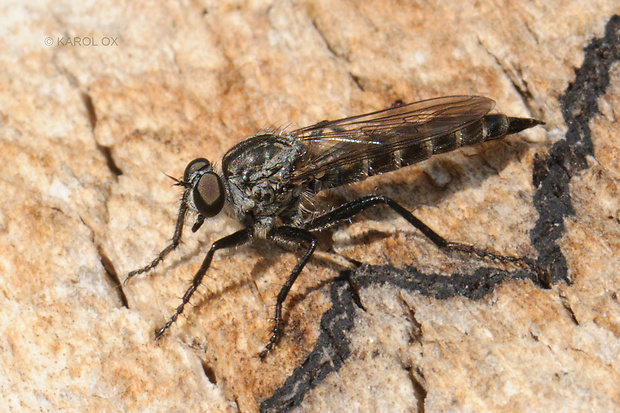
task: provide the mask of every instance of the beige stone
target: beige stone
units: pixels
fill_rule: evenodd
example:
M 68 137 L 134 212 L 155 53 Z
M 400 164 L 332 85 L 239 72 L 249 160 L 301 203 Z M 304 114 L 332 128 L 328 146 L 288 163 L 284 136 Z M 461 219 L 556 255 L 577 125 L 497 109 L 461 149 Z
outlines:
M 168 3 L 119 2 L 0 4 L 0 165 L 0 411 L 257 411 L 306 360 L 322 333 L 321 320 L 332 307 L 333 282 L 346 268 L 347 258 L 374 265 L 413 266 L 428 274 L 447 275 L 494 264 L 445 255 L 396 215 L 380 208 L 322 234 L 320 250 L 302 273 L 285 306 L 285 331 L 276 349 L 263 362 L 256 356 L 268 340 L 275 297 L 300 252 L 277 249 L 263 242 L 218 254 L 191 306 L 158 344 L 152 334 L 172 314 L 211 242 L 240 228 L 233 218 L 223 215 L 209 220 L 196 235 L 187 228 L 183 244 L 154 271 L 121 287 L 117 281 L 154 258 L 172 236 L 180 192 L 162 172 L 179 178 L 188 161 L 199 156 L 218 162 L 227 149 L 243 138 L 267 127 L 293 127 L 388 107 L 397 99 L 412 101 L 443 95 L 477 94 L 494 98 L 501 113 L 539 118 L 548 123 L 502 141 L 438 157 L 426 163 L 372 179 L 324 198 L 333 203 L 375 191 L 393 197 L 446 237 L 508 254 L 536 256 L 528 236 L 539 215 L 533 204 L 532 168 L 535 154 L 544 155 L 566 131 L 559 100 L 583 62 L 585 45 L 603 36 L 609 17 L 620 12 L 615 1 L 488 2 L 217 1 Z M 567 217 L 560 245 L 574 282 L 545 289 L 523 280 L 506 281 L 477 301 L 462 296 L 440 299 L 386 283 L 360 288 L 361 309 L 354 309 L 348 354 L 341 368 L 317 380 L 297 407 L 301 411 L 611 411 L 620 410 L 620 248 L 619 157 L 620 65 L 615 63 L 606 93 L 597 101 L 600 113 L 589 122 L 595 149 L 588 168 L 569 181 L 575 215 Z

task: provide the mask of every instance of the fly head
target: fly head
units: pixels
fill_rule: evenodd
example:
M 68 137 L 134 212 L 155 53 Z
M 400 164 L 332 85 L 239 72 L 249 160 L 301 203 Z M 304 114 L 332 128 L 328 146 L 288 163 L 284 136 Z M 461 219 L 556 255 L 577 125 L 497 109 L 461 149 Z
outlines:
M 212 166 L 209 161 L 203 158 L 199 158 L 190 162 L 187 166 L 184 173 L 183 182 L 186 187 L 186 192 L 185 199 L 190 208 L 196 211 L 203 217 L 212 217 L 218 214 L 223 208 L 226 196 L 224 186 L 220 176 L 214 171 Z

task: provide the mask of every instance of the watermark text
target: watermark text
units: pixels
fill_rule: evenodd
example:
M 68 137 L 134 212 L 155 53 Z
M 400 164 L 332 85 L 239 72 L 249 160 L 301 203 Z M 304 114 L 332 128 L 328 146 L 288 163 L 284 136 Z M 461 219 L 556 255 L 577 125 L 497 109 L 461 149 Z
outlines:
M 90 36 L 84 37 L 78 36 L 70 37 L 57 37 L 56 40 L 51 37 L 46 37 L 43 43 L 47 46 L 59 46 L 66 47 L 64 46 L 83 47 L 95 47 L 104 46 L 102 47 L 118 46 L 118 37 L 113 37 L 109 36 L 99 37 Z

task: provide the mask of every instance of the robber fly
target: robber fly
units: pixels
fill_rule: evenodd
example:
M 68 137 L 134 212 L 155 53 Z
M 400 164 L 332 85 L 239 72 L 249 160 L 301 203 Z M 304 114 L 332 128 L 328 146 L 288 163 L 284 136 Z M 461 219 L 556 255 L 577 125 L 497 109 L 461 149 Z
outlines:
M 305 250 L 278 294 L 275 309 L 274 324 L 269 341 L 259 356 L 264 357 L 276 344 L 282 328 L 282 308 L 290 289 L 315 250 L 318 238 L 312 233 L 349 218 L 374 205 L 385 204 L 419 230 L 443 251 L 455 250 L 485 258 L 523 265 L 525 259 L 496 254 L 464 244 L 447 241 L 393 200 L 382 195 L 370 195 L 342 205 L 326 213 L 320 214 L 313 211 L 312 200 L 317 193 L 332 188 L 361 181 L 371 176 L 391 171 L 428 159 L 431 155 L 451 151 L 460 147 L 502 138 L 543 123 L 536 119 L 511 117 L 501 114 L 488 114 L 496 104 L 491 99 L 475 96 L 452 96 L 432 99 L 410 104 L 397 103 L 388 109 L 332 121 L 323 121 L 311 126 L 291 131 L 271 130 L 260 132 L 240 142 L 225 154 L 221 163 L 221 171 L 216 171 L 208 160 L 199 157 L 188 164 L 181 179 L 175 180 L 184 190 L 172 241 L 149 265 L 128 274 L 126 282 L 134 276 L 152 270 L 180 243 L 186 214 L 190 211 L 198 214 L 191 231 L 196 232 L 208 217 L 217 216 L 227 202 L 245 228 L 213 242 L 177 309 L 167 323 L 155 332 L 156 340 L 175 322 L 201 283 L 217 250 L 239 246 L 256 238 L 282 243 L 294 243 L 306 246 Z

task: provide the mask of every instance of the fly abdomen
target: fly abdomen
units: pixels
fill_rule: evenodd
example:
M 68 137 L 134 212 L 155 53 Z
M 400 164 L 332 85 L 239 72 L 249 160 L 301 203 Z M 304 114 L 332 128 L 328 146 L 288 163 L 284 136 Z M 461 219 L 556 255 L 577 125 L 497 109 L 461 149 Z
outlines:
M 425 160 L 433 155 L 432 141 L 424 141 L 389 152 L 384 152 L 377 155 L 368 157 L 344 166 L 340 167 L 335 177 L 331 177 L 335 186 L 361 181 L 371 176 L 396 170 L 402 167 L 414 164 Z
M 416 143 L 407 145 L 391 152 L 384 152 L 377 156 L 373 156 L 348 167 L 356 171 L 353 175 L 364 178 L 382 173 L 391 171 L 426 160 L 433 155 L 453 151 L 463 146 L 475 145 L 484 142 L 501 138 L 544 123 L 538 120 L 529 118 L 515 118 L 500 114 L 485 115 L 478 120 L 456 131 L 442 135 L 434 136 Z M 418 132 L 418 130 L 408 131 L 400 128 L 399 133 Z
M 479 120 L 467 126 L 457 130 L 451 133 L 435 137 L 431 139 L 432 144 L 433 154 L 439 154 L 453 151 L 463 146 L 468 146 L 477 144 L 489 139 L 489 122 L 486 121 L 487 115 Z M 499 138 L 498 132 L 503 128 L 507 130 L 501 122 L 501 117 L 507 122 L 505 115 L 489 115 L 494 117 L 491 122 L 494 134 L 494 139 Z
M 481 117 L 464 126 L 442 134 L 441 129 L 450 130 L 439 122 L 413 123 L 396 126 L 386 133 L 368 134 L 367 147 L 365 151 L 360 151 L 358 159 L 354 158 L 350 161 L 325 170 L 320 174 L 314 176 L 314 183 L 310 185 L 313 192 L 342 185 L 361 181 L 371 176 L 396 170 L 425 160 L 434 155 L 453 151 L 463 146 L 475 145 L 487 141 L 499 139 L 543 123 L 537 119 L 510 117 L 503 114 L 490 114 Z M 456 119 L 449 119 L 451 123 Z M 378 141 L 380 145 L 374 146 Z
M 508 117 L 502 114 L 493 114 L 484 116 L 481 121 L 485 127 L 485 135 L 484 141 L 499 139 L 511 134 L 514 134 L 537 125 L 544 124 L 544 122 L 536 119 L 530 118 Z
M 432 138 L 433 155 L 452 151 L 464 146 L 475 145 L 487 141 L 499 139 L 543 123 L 538 120 L 530 118 L 525 118 L 509 117 L 503 114 L 491 114 L 483 117 L 479 120 L 465 127 L 448 134 Z

